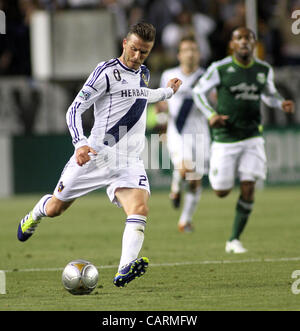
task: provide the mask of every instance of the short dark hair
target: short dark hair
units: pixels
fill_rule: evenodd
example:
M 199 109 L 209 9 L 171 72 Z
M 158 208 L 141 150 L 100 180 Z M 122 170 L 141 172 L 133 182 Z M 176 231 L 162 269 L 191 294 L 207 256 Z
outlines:
M 234 32 L 242 28 L 248 30 L 252 35 L 255 40 L 256 40 L 256 36 L 254 31 L 247 27 L 243 26 L 236 26 L 238 27 L 234 27 L 231 31 L 230 36 L 230 40 L 234 39 L 233 38 Z
M 139 37 L 144 41 L 149 42 L 151 42 L 155 40 L 156 33 L 156 29 L 155 28 L 152 24 L 144 22 L 139 22 L 131 26 L 128 32 L 127 36 L 128 38 L 131 34 L 135 34 Z
M 181 46 L 182 43 L 188 41 L 186 42 L 191 42 L 197 44 L 198 46 L 194 33 L 189 33 L 184 35 L 183 35 L 179 41 L 178 44 L 178 46 L 177 49 L 179 53 Z
M 188 33 L 190 34 L 183 35 L 180 40 L 179 42 L 179 46 L 182 42 L 188 41 L 192 42 L 197 43 L 195 36 L 193 33 Z

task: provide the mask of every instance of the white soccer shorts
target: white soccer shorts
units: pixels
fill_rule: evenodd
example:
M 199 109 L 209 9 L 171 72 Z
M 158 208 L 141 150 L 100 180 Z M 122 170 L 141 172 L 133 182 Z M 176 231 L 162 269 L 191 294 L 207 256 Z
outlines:
M 74 154 L 66 165 L 54 191 L 54 195 L 60 200 L 65 201 L 71 201 L 90 192 L 106 186 L 106 191 L 110 201 L 120 207 L 121 206 L 115 195 L 116 188 L 138 188 L 147 190 L 150 195 L 150 190 L 148 178 L 142 161 L 140 160 L 131 161 L 126 163 L 122 161 L 122 165 L 118 166 L 118 161 L 114 162 L 110 162 L 106 160 L 101 159 L 102 155 L 98 154 L 97 156 L 91 156 L 91 160 L 82 166 L 79 166 L 76 162 Z
M 235 178 L 239 178 L 240 181 L 255 181 L 259 179 L 264 180 L 266 177 L 266 157 L 264 145 L 264 139 L 261 137 L 253 137 L 255 138 L 246 139 L 238 142 L 230 143 L 225 143 L 213 142 L 211 148 L 211 153 L 209 177 L 210 183 L 214 190 L 227 190 L 232 188 L 235 182 Z

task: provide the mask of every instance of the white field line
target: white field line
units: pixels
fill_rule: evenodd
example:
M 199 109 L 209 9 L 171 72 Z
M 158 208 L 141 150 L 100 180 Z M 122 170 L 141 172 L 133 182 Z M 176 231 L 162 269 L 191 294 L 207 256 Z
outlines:
M 204 261 L 182 262 L 165 263 L 155 264 L 150 263 L 150 267 L 163 267 L 167 266 L 170 267 L 179 266 L 196 265 L 219 264 L 227 264 L 250 263 L 260 263 L 281 262 L 300 261 L 300 257 L 288 257 L 284 258 L 255 258 L 251 259 L 231 260 L 212 260 Z M 52 271 L 62 271 L 64 268 L 30 268 L 26 269 L 20 269 L 2 270 L 7 273 L 14 272 L 29 272 Z M 106 265 L 102 266 L 95 266 L 99 269 L 114 269 L 118 267 L 117 265 Z

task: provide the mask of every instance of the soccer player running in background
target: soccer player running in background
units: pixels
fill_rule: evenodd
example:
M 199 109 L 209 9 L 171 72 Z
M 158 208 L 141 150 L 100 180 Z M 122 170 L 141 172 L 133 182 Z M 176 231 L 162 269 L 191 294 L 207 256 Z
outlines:
M 75 149 L 74 154 L 66 165 L 55 189 L 53 194 L 43 196 L 33 209 L 21 221 L 18 228 L 18 240 L 25 241 L 31 237 L 41 219 L 45 217 L 56 217 L 66 210 L 77 198 L 101 187 L 107 187 L 107 193 L 111 202 L 123 208 L 127 216 L 122 242 L 122 250 L 118 271 L 114 279 L 114 285 L 122 287 L 135 278 L 140 276 L 145 272 L 148 265 L 148 258 L 137 258 L 143 244 L 148 208 L 148 201 L 150 190 L 147 176 L 140 155 L 144 147 L 147 103 L 160 101 L 172 97 L 182 82 L 176 78 L 172 79 L 167 83 L 167 87 L 153 90 L 148 88 L 149 76 L 149 71 L 143 63 L 147 58 L 154 44 L 155 38 L 155 28 L 149 23 L 137 23 L 131 27 L 126 37 L 123 41 L 123 51 L 121 56 L 99 64 L 91 74 L 67 111 L 66 119 Z M 83 132 L 81 114 L 94 104 L 94 124 L 89 138 L 85 137 Z
M 187 186 L 184 198 L 184 202 L 178 225 L 179 232 L 189 232 L 193 230 L 192 219 L 201 196 L 202 190 L 202 175 L 208 173 L 208 168 L 210 137 L 209 128 L 205 116 L 199 111 L 194 103 L 192 91 L 194 84 L 198 81 L 204 70 L 199 66 L 200 54 L 197 43 L 193 35 L 187 35 L 182 38 L 178 46 L 178 56 L 179 66 L 164 71 L 161 77 L 161 86 L 165 86 L 166 82 L 172 77 L 178 77 L 182 82 L 182 86 L 176 95 L 167 101 L 163 101 L 156 104 L 158 111 L 168 111 L 167 142 L 167 146 L 173 166 L 171 189 L 170 198 L 175 208 L 179 208 L 184 183 L 186 182 Z
M 232 233 L 225 247 L 226 252 L 243 253 L 247 252 L 239 239 L 246 225 L 253 208 L 255 191 L 255 182 L 259 179 L 265 180 L 266 174 L 266 159 L 261 122 L 260 104 L 261 100 L 270 107 L 282 109 L 286 113 L 294 113 L 294 103 L 290 100 L 284 100 L 278 93 L 274 84 L 274 75 L 272 67 L 267 63 L 254 57 L 254 52 L 256 41 L 255 35 L 250 29 L 243 27 L 238 27 L 232 33 L 230 44 L 233 55 L 211 64 L 194 89 L 194 99 L 197 105 L 207 118 L 212 129 L 212 140 L 209 178 L 211 185 L 218 197 L 226 197 L 234 186 L 236 175 L 240 182 L 240 195 L 237 201 Z M 217 88 L 217 108 L 213 109 L 205 95 L 213 88 Z

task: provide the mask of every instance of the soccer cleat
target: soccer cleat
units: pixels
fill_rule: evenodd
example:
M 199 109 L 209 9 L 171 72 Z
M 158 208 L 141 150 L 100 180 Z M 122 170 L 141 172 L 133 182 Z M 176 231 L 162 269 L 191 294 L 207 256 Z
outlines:
M 187 223 L 183 224 L 179 223 L 178 226 L 178 228 L 179 232 L 186 233 L 190 233 L 194 231 L 194 227 L 193 227 L 192 223 Z
M 120 269 L 117 274 L 116 274 L 113 282 L 115 286 L 119 287 L 123 287 L 131 281 L 136 278 L 141 276 L 145 273 L 149 263 L 149 259 L 145 257 L 141 257 L 141 258 L 136 259 L 131 262 Z
M 246 253 L 247 251 L 247 249 L 245 249 L 240 241 L 236 239 L 235 239 L 231 241 L 227 241 L 226 244 L 225 251 L 228 253 L 232 253 L 239 254 Z
M 178 209 L 180 206 L 181 199 L 181 195 L 179 191 L 178 193 L 171 192 L 169 196 L 170 199 L 173 207 L 176 209 Z
M 25 241 L 31 237 L 35 230 L 35 229 L 40 221 L 40 220 L 37 221 L 33 220 L 32 216 L 32 212 L 30 212 L 23 218 L 19 224 L 17 235 L 19 241 Z

